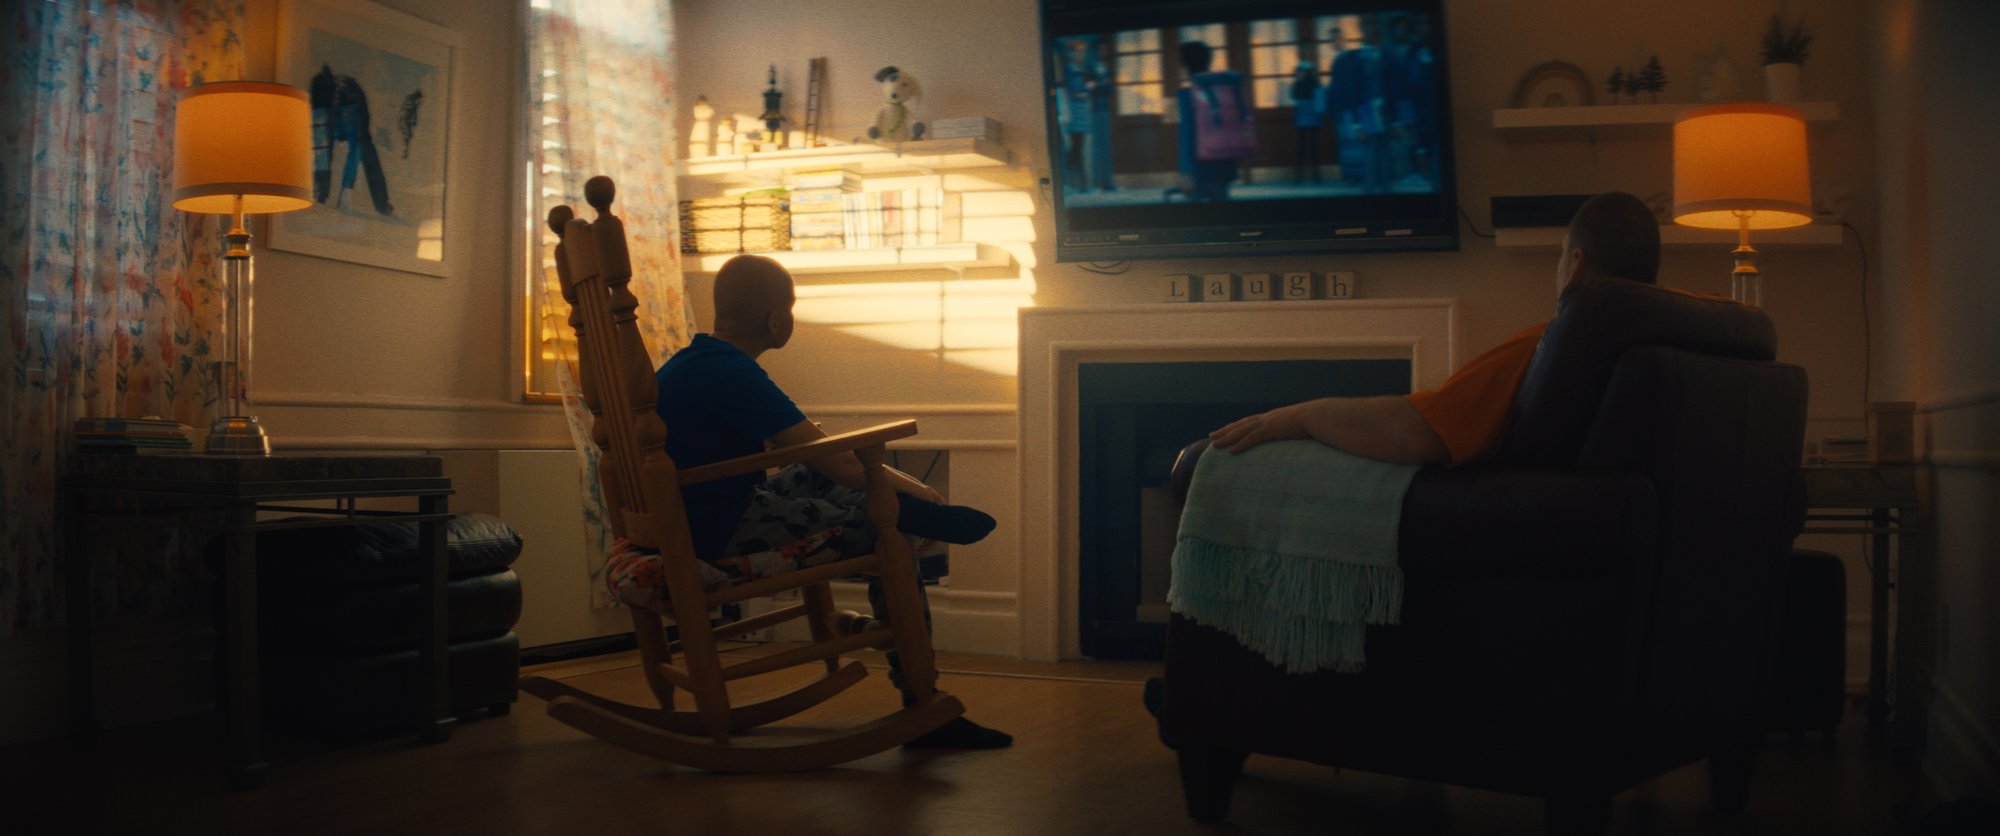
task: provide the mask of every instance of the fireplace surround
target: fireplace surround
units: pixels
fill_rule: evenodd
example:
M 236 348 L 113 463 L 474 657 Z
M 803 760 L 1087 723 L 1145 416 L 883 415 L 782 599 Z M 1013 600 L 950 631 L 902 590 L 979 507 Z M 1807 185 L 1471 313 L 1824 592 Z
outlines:
M 1410 391 L 1439 385 L 1457 365 L 1457 300 L 1446 298 L 1304 302 L 1261 302 L 1031 308 L 1021 311 L 1020 371 L 1021 589 L 1018 599 L 1021 655 L 1032 660 L 1081 657 L 1079 548 L 1080 369 L 1087 364 L 1344 360 L 1408 360 Z

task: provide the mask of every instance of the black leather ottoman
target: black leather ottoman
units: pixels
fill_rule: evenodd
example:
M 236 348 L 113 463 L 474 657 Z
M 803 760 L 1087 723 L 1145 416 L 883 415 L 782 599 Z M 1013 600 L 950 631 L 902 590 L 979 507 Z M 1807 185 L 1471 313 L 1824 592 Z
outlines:
M 259 534 L 259 601 L 265 713 L 284 727 L 321 736 L 352 737 L 407 729 L 421 674 L 414 639 L 419 618 L 417 532 L 415 523 L 272 531 Z M 448 589 L 449 708 L 461 716 L 483 710 L 502 715 L 516 699 L 520 644 L 512 629 L 521 612 L 520 578 L 509 568 L 522 549 L 521 536 L 503 521 L 489 515 L 465 513 L 447 523 Z

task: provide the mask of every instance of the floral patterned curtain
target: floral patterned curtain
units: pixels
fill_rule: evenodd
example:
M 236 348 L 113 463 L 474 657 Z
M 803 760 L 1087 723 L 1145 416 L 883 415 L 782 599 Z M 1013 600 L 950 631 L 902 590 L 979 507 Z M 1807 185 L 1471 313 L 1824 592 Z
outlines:
M 223 316 L 220 274 L 221 232 L 212 219 L 171 209 L 173 109 L 181 89 L 206 81 L 241 79 L 243 0 L 68 0 L 6 3 L 0 83 L 0 317 L 6 360 L 0 368 L 0 636 L 58 625 L 64 619 L 56 490 L 70 454 L 69 427 L 76 417 L 161 416 L 203 428 L 217 412 L 218 391 L 207 363 Z M 178 611 L 205 595 L 206 575 L 190 550 L 121 550 L 115 565 L 100 566 L 98 610 L 105 613 Z
M 535 322 L 545 323 L 552 346 L 563 359 L 557 374 L 572 436 L 579 453 L 579 476 L 585 499 L 587 568 L 594 607 L 614 607 L 602 580 L 611 537 L 597 480 L 597 454 L 589 435 L 589 416 L 575 381 L 575 345 L 566 325 L 568 310 L 557 285 L 552 255 L 556 239 L 542 222 L 550 208 L 567 203 L 583 218 L 594 217 L 583 197 L 583 182 L 598 174 L 611 176 L 618 186 L 613 211 L 625 222 L 634 272 L 631 288 L 639 300 L 639 327 L 657 363 L 688 343 L 694 322 L 684 294 L 677 240 L 677 201 L 672 149 L 677 141 L 673 79 L 674 41 L 670 0 L 531 0 L 526 92 L 533 170 L 537 175 L 530 202 L 533 224 L 543 235 L 535 277 L 542 285 Z

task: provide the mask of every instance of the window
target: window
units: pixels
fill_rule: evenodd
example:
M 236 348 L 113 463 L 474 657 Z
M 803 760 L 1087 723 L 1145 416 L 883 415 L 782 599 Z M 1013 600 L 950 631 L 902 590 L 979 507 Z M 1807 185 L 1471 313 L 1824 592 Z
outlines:
M 1115 37 L 1117 100 L 1118 113 L 1122 116 L 1163 114 L 1165 110 L 1165 96 L 1160 31 L 1148 29 L 1117 32 Z
M 1201 25 L 1180 27 L 1177 32 L 1178 40 L 1182 43 L 1197 41 L 1205 43 L 1212 48 L 1213 54 L 1209 70 L 1214 71 L 1230 70 L 1229 59 L 1229 42 L 1226 24 L 1214 23 Z
M 531 401 L 559 400 L 568 359 L 577 353 L 567 305 L 562 299 L 553 254 L 557 238 L 543 221 L 551 207 L 566 204 L 588 217 L 591 211 L 583 199 L 584 183 L 591 175 L 608 174 L 618 180 L 617 214 L 661 223 L 653 232 L 629 239 L 634 271 L 632 291 L 641 301 L 639 325 L 650 349 L 663 355 L 686 343 L 685 309 L 671 220 L 676 214 L 671 152 L 661 149 L 665 137 L 674 137 L 671 8 L 665 0 L 533 0 L 526 35 L 527 88 L 525 101 L 522 209 L 524 252 L 520 253 L 521 349 L 524 399 Z
M 1299 29 L 1296 19 L 1253 21 L 1248 26 L 1251 61 L 1251 81 L 1254 106 L 1258 108 L 1288 107 L 1292 105 L 1289 93 L 1291 78 L 1300 60 Z
M 1360 45 L 1361 41 L 1358 17 L 1353 15 L 1339 16 L 1324 16 L 1313 19 L 1313 28 L 1318 69 L 1324 83 L 1335 59 L 1340 52 Z

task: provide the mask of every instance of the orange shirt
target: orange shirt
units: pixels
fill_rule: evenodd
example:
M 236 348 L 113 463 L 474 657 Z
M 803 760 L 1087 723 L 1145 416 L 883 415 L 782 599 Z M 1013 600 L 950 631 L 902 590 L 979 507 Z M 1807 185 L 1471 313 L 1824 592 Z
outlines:
M 1407 395 L 1407 400 L 1415 407 L 1448 448 L 1451 467 L 1494 455 L 1506 427 L 1512 402 L 1547 324 L 1540 324 L 1521 331 L 1458 369 L 1441 386 Z

